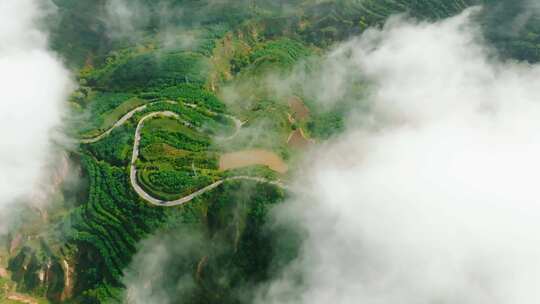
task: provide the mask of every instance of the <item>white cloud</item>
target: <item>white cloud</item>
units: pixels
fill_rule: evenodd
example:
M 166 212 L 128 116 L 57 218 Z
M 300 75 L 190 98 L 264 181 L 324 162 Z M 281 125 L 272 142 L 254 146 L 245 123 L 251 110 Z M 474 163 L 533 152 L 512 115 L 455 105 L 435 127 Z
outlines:
M 104 19 L 108 29 L 108 34 L 111 38 L 118 39 L 124 39 L 126 38 L 134 40 L 140 39 L 140 30 L 149 24 L 150 20 L 150 8 L 145 6 L 138 1 L 115 0 L 111 0 L 106 2 L 105 10 L 106 14 Z
M 331 56 L 334 64 L 340 64 L 328 83 L 346 88 L 350 72 L 361 73 L 375 85 L 370 98 L 376 128 L 359 127 L 364 116 L 351 117 L 347 134 L 314 152 L 303 173 L 297 177 L 298 196 L 277 216 L 297 219 L 309 233 L 300 257 L 273 283 L 261 290 L 258 303 L 363 303 L 367 304 L 422 303 L 470 303 L 531 304 L 540 302 L 540 260 L 540 186 L 540 66 L 498 61 L 484 45 L 478 31 L 470 16 L 475 10 L 469 10 L 456 17 L 432 25 L 393 17 L 381 31 L 374 29 L 336 49 Z
M 0 5 L 0 58 L 0 203 L 0 213 L 4 212 L 1 207 L 23 196 L 31 195 L 41 174 L 49 159 L 51 148 L 50 136 L 53 129 L 61 124 L 62 103 L 67 99 L 71 85 L 69 74 L 57 57 L 47 50 L 47 38 L 45 33 L 38 28 L 37 23 L 48 10 L 41 4 L 33 0 L 1 0 Z

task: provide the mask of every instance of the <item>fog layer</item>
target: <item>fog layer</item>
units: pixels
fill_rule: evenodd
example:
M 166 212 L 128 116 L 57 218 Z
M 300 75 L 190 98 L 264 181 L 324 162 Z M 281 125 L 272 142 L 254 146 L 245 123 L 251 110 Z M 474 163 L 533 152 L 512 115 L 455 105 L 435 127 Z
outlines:
M 373 29 L 335 49 L 330 56 L 331 63 L 339 65 L 326 83 L 346 89 L 350 73 L 362 75 L 374 85 L 369 100 L 371 112 L 350 117 L 347 133 L 315 151 L 301 173 L 296 178 L 296 197 L 276 214 L 279 220 L 299 221 L 301 228 L 309 232 L 300 257 L 272 284 L 261 289 L 258 303 L 362 303 L 366 304 L 471 303 L 531 304 L 540 302 L 540 187 L 540 66 L 499 61 L 484 44 L 479 30 L 472 20 L 476 8 L 450 19 L 430 24 L 392 17 L 382 30 Z
M 52 13 L 47 1 L 21 0 L 1 0 L 0 6 L 0 85 L 0 216 L 3 211 L 3 206 L 13 202 L 17 199 L 32 195 L 42 171 L 47 165 L 51 150 L 50 136 L 54 127 L 60 125 L 62 104 L 69 92 L 70 82 L 69 74 L 58 58 L 48 51 L 46 34 L 39 29 L 38 24 L 44 14 Z

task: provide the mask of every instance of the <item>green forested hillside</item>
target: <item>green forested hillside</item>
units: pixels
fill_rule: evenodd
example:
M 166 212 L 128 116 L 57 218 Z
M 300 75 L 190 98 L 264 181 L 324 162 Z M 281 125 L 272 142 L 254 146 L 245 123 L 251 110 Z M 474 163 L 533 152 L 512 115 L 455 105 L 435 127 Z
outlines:
M 343 129 L 343 118 L 348 111 L 347 104 L 321 110 L 300 92 L 293 92 L 310 110 L 310 117 L 292 121 L 287 97 L 270 95 L 261 84 L 268 73 L 284 75 L 301 63 L 316 71 L 316 59 L 330 47 L 373 26 L 381 26 L 391 14 L 406 13 L 421 19 L 436 20 L 453 15 L 472 5 L 484 4 L 485 8 L 478 16 L 488 41 L 504 56 L 534 62 L 540 59 L 540 21 L 537 16 L 519 19 L 523 12 L 522 1 L 490 0 L 288 0 L 274 1 L 258 0 L 218 1 L 192 0 L 126 0 L 130 5 L 139 7 L 147 18 L 135 27 L 139 34 L 132 37 L 113 37 L 107 23 L 107 0 L 53 0 L 58 8 L 53 20 L 47 20 L 51 30 L 50 44 L 66 61 L 76 76 L 79 86 L 70 101 L 72 121 L 69 133 L 80 142 L 70 153 L 70 158 L 80 169 L 80 187 L 75 191 L 64 188 L 61 202 L 54 205 L 45 221 L 47 229 L 40 231 L 30 227 L 18 227 L 12 233 L 12 239 L 26 235 L 9 255 L 9 269 L 19 291 L 57 303 L 121 303 L 126 295 L 124 274 L 138 271 L 130 267 L 144 239 L 163 235 L 166 242 L 175 243 L 196 235 L 188 250 L 178 252 L 178 259 L 166 258 L 169 273 L 155 280 L 166 292 L 186 303 L 250 303 L 252 294 L 239 292 L 268 279 L 298 254 L 301 237 L 291 230 L 271 226 L 269 214 L 274 206 L 283 202 L 288 194 L 282 185 L 290 176 L 264 165 L 253 165 L 238 169 L 220 170 L 220 156 L 233 150 L 262 149 L 277 154 L 290 168 L 301 151 L 287 144 L 289 135 L 300 127 L 313 140 L 322 141 Z M 142 197 L 134 189 L 130 173 L 133 165 L 138 169 L 134 178 L 144 191 L 158 200 L 171 201 L 183 198 L 219 181 L 223 183 L 184 204 L 165 208 Z M 162 35 L 163 31 L 177 38 L 189 32 L 190 44 L 169 43 Z M 226 103 L 227 87 L 235 87 L 237 103 Z M 178 290 L 171 285 L 187 276 L 190 288 Z M 138 130 L 141 134 L 138 158 L 132 158 Z M 43 271 L 50 273 L 46 281 L 37 279 Z M 263 179 L 228 179 L 241 176 Z

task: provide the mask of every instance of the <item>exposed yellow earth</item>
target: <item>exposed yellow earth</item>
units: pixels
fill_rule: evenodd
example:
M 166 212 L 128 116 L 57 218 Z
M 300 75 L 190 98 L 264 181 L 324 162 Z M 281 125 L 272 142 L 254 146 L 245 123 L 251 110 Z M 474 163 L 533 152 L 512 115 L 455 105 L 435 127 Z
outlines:
M 227 170 L 245 167 L 255 165 L 264 165 L 277 172 L 281 173 L 285 173 L 288 171 L 288 167 L 282 159 L 276 153 L 269 151 L 261 149 L 251 149 L 247 150 L 234 152 L 223 154 L 220 158 L 220 170 L 224 171 Z

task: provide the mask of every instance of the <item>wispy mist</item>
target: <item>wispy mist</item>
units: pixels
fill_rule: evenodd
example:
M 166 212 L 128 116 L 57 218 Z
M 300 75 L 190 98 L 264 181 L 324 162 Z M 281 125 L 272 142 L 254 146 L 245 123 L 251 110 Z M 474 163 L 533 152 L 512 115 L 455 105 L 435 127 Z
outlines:
M 180 2 L 168 0 L 149 1 L 143 0 L 111 0 L 106 2 L 103 16 L 101 16 L 107 28 L 107 33 L 110 38 L 117 40 L 126 40 L 130 42 L 141 42 L 151 34 L 155 36 L 165 49 L 188 48 L 196 46 L 198 38 L 194 26 L 214 23 L 241 22 L 242 18 L 248 15 L 249 1 L 245 0 L 209 0 L 185 2 Z M 229 20 L 224 16 L 230 13 Z
M 62 111 L 62 104 L 67 98 L 71 84 L 69 73 L 58 58 L 47 49 L 47 34 L 38 27 L 45 14 L 53 13 L 51 4 L 45 1 L 24 0 L 2 0 L 0 4 L 0 79 L 1 86 L 0 96 L 0 215 L 5 214 L 2 208 L 18 199 L 27 198 L 35 195 L 36 187 L 41 175 L 50 162 L 52 149 L 51 138 L 54 128 L 60 126 Z
M 133 40 L 140 39 L 141 31 L 146 27 L 150 25 L 150 21 L 151 13 L 148 7 L 145 6 L 138 1 L 134 1 L 130 2 L 125 0 L 112 0 L 106 2 L 104 20 L 108 30 L 107 32 L 110 37 L 114 39 L 128 39 Z
M 193 276 L 192 268 L 192 264 L 197 263 L 193 257 L 201 254 L 205 245 L 203 236 L 198 232 L 185 233 L 181 230 L 175 232 L 181 236 L 165 234 L 159 237 L 146 240 L 141 244 L 142 248 L 135 257 L 124 278 L 124 283 L 127 287 L 125 298 L 126 303 L 174 303 L 178 295 L 182 295 L 188 299 L 191 294 L 195 292 L 196 282 Z
M 334 54 L 346 54 L 340 62 L 343 71 L 326 76 L 334 78 L 329 84 L 345 82 L 351 71 L 361 74 L 374 84 L 369 99 L 372 109 L 368 114 L 351 116 L 347 133 L 317 150 L 307 161 L 303 172 L 296 177 L 296 197 L 277 214 L 278 219 L 296 221 L 309 232 L 302 256 L 269 285 L 262 288 L 257 303 L 503 303 L 539 303 L 540 295 L 537 287 L 540 282 L 539 242 L 540 192 L 538 185 L 540 178 L 540 87 L 536 84 L 540 78 L 540 66 L 497 60 L 497 56 L 485 46 L 478 27 L 470 18 L 476 8 L 450 19 L 432 24 L 393 17 L 382 30 L 369 30 L 361 37 L 345 43 L 335 50 Z M 367 125 L 362 122 L 369 118 L 373 123 Z

